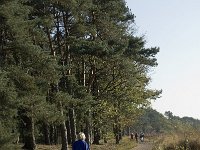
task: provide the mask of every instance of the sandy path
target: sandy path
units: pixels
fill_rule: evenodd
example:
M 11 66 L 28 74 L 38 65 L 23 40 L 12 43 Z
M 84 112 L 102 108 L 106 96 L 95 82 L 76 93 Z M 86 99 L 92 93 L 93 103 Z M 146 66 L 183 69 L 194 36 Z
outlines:
M 152 150 L 153 144 L 150 142 L 146 142 L 142 143 L 139 143 L 138 146 L 133 149 L 134 150 Z

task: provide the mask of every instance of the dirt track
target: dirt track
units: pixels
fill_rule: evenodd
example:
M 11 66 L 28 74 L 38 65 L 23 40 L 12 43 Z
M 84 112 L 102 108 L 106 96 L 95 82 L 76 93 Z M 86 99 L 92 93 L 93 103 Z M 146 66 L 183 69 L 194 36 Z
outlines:
M 153 144 L 150 142 L 146 142 L 142 143 L 138 143 L 138 146 L 133 149 L 134 150 L 152 150 Z

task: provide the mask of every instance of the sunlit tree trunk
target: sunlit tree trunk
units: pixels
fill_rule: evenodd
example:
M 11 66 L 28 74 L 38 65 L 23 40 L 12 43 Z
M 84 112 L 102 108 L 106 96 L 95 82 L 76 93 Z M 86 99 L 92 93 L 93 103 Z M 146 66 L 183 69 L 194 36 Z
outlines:
M 65 121 L 64 119 L 60 125 L 61 131 L 61 140 L 62 146 L 61 150 L 67 150 L 68 149 L 67 136 L 67 131 Z M 60 101 L 60 112 L 61 116 L 64 116 L 63 107 L 62 108 L 62 104 Z
M 70 123 L 68 115 L 67 116 L 68 118 L 66 122 L 67 134 L 68 143 L 69 145 L 72 144 L 71 132 Z
M 71 137 L 72 143 L 74 143 L 76 139 L 76 130 L 75 117 L 75 113 L 73 108 L 70 108 L 69 111 L 70 126 L 71 132 Z

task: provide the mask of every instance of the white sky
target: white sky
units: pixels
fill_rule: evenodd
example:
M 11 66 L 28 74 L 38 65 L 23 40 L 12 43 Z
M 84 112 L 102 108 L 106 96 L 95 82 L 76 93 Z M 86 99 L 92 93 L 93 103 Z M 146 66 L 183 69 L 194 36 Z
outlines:
M 145 35 L 148 47 L 152 47 L 156 46 L 160 47 L 160 51 L 157 56 L 158 62 L 158 67 L 155 68 L 152 74 L 152 82 L 151 86 L 156 89 L 162 89 L 163 91 L 161 98 L 152 103 L 153 108 L 162 113 L 166 111 L 171 111 L 174 115 L 182 117 L 186 116 L 200 119 L 200 0 L 127 0 L 127 6 L 131 9 L 132 13 L 136 15 L 135 22 L 138 29 L 137 34 L 141 35 Z

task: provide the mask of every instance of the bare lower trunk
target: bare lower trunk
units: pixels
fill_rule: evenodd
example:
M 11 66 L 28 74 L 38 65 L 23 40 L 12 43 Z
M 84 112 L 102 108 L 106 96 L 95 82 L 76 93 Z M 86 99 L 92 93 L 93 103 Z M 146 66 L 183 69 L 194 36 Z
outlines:
M 100 132 L 98 128 L 94 128 L 94 137 L 93 144 L 98 144 L 99 146 L 100 142 Z
M 74 143 L 76 139 L 76 130 L 75 117 L 75 113 L 73 108 L 69 109 L 69 115 L 70 123 L 71 135 L 72 143 Z
M 46 145 L 50 145 L 50 132 L 48 123 L 44 123 L 43 127 L 44 131 L 44 141 Z
M 58 138 L 57 127 L 55 125 L 51 125 L 50 130 L 50 143 L 52 144 L 56 144 L 54 145 L 58 144 Z
M 114 125 L 113 126 L 113 131 L 115 136 L 116 144 L 120 144 L 119 143 L 122 138 L 121 133 L 120 126 L 118 122 L 118 117 L 116 116 Z
M 120 141 L 120 137 L 117 125 L 114 126 L 114 130 L 115 140 L 116 144 L 119 144 Z
M 61 142 L 62 146 L 61 150 L 67 150 L 68 149 L 67 136 L 67 131 L 66 127 L 65 120 L 60 124 L 61 134 Z M 60 110 L 61 116 L 64 116 L 63 107 L 62 106 L 62 102 L 60 102 Z
M 115 124 L 114 131 L 114 132 L 116 144 L 119 144 L 120 140 L 120 137 L 118 128 Z
M 126 130 L 126 135 L 130 136 L 130 127 L 127 127 Z
M 34 122 L 33 118 L 30 118 L 26 116 L 25 117 L 24 115 L 23 120 L 25 124 L 25 126 L 24 131 L 25 129 L 24 138 L 24 146 L 21 148 L 29 150 L 34 150 L 36 149 L 36 145 L 34 133 Z
M 67 150 L 68 149 L 67 136 L 67 131 L 66 126 L 64 121 L 60 126 L 61 128 L 61 140 L 62 146 L 61 150 Z
M 68 143 L 69 145 L 72 144 L 71 131 L 69 119 L 66 121 L 67 135 Z
M 89 145 L 90 144 L 90 140 L 91 142 L 90 137 L 90 127 L 89 118 L 88 117 L 90 116 L 86 117 L 86 125 L 85 129 L 86 141 Z

